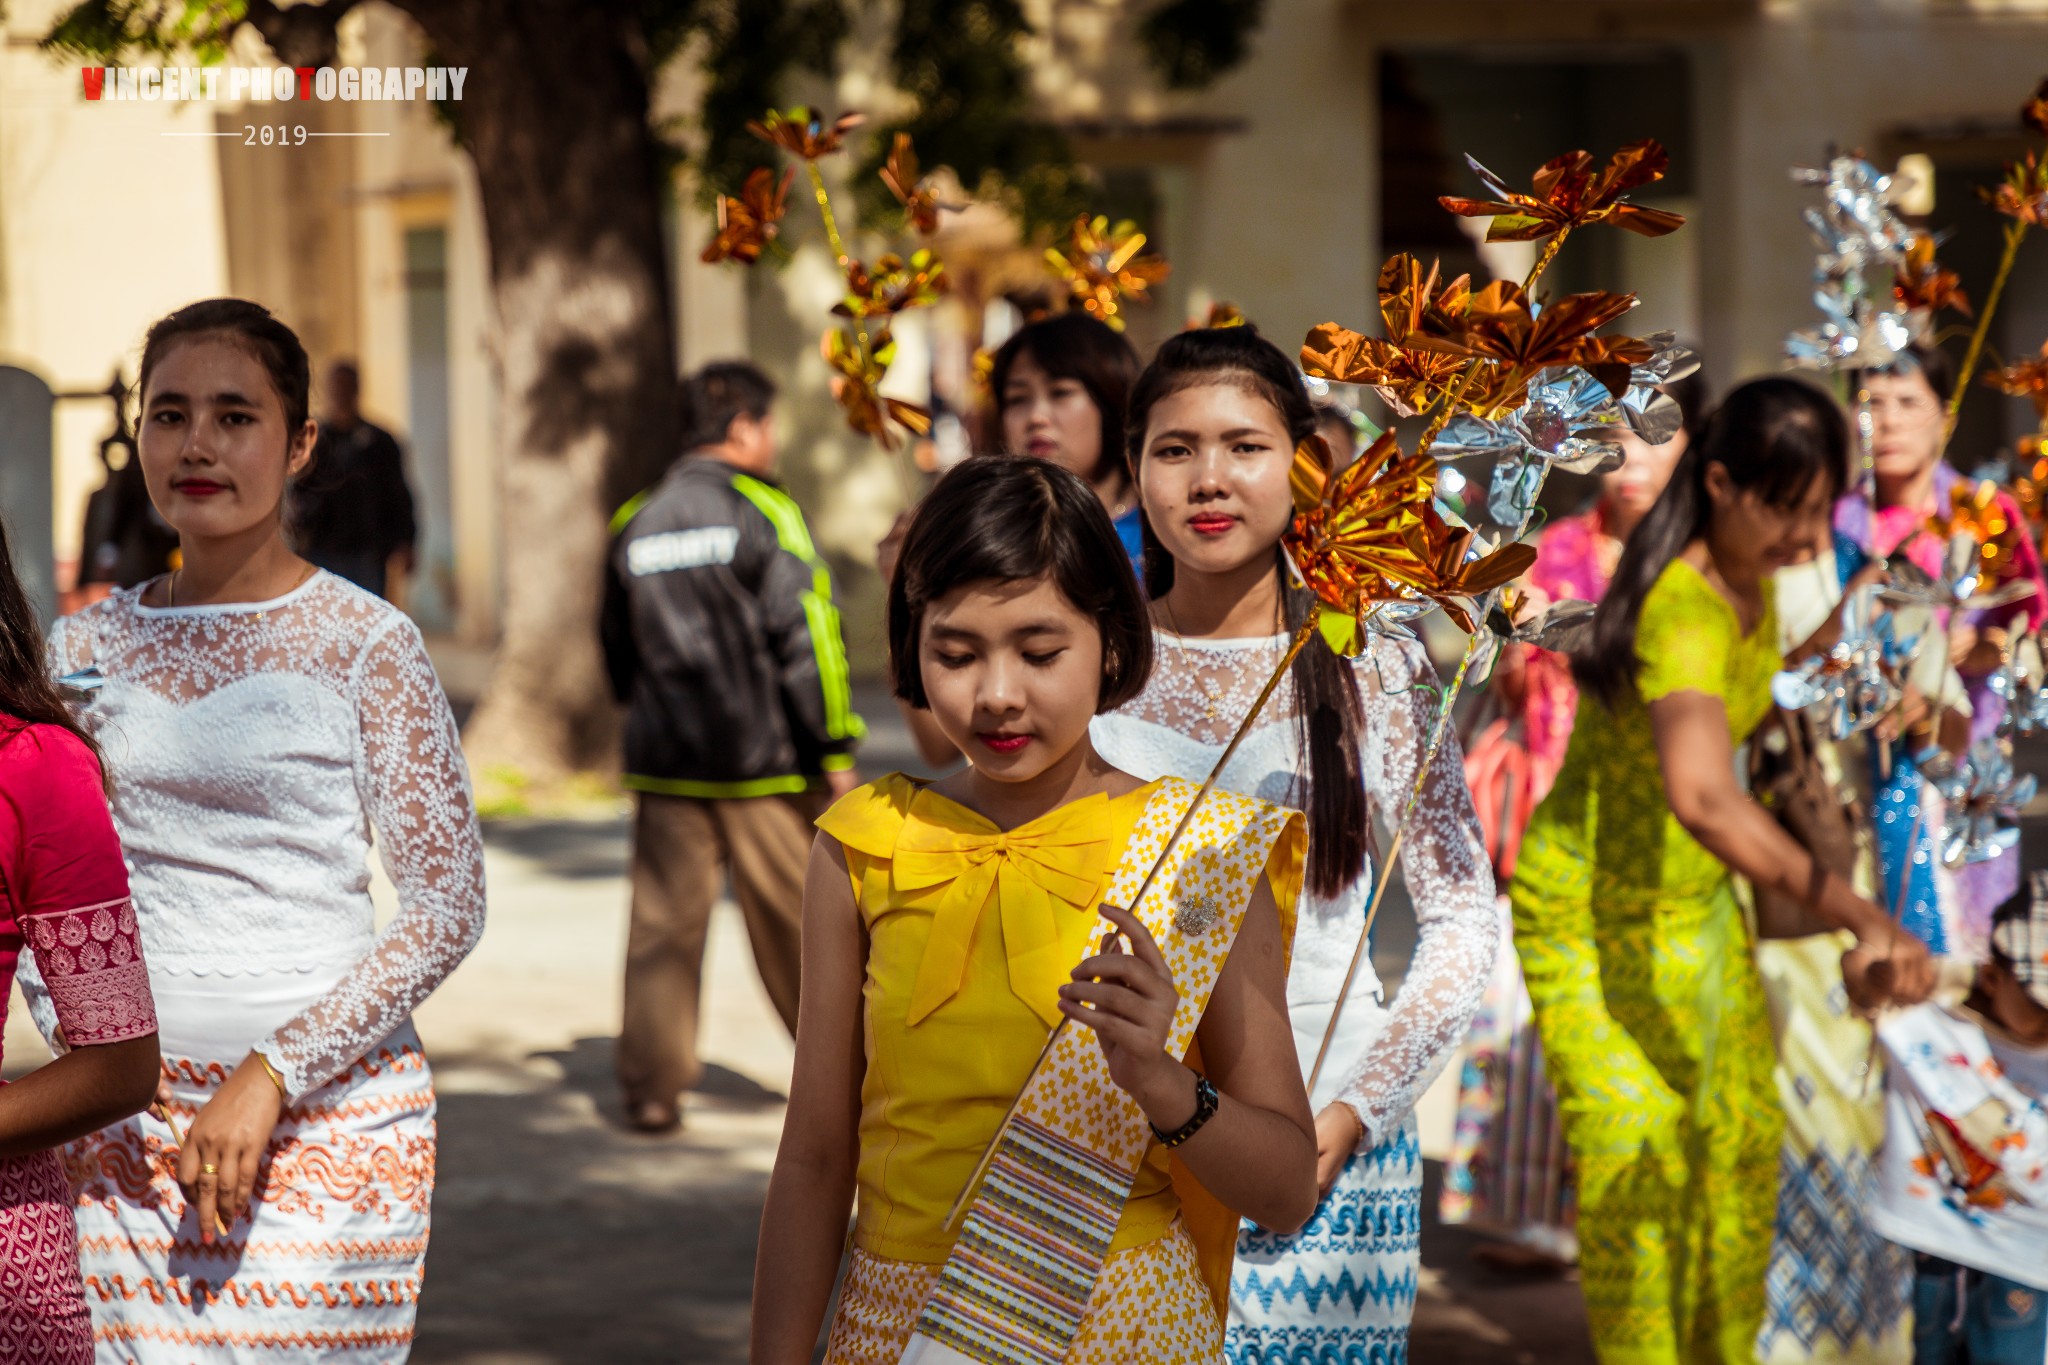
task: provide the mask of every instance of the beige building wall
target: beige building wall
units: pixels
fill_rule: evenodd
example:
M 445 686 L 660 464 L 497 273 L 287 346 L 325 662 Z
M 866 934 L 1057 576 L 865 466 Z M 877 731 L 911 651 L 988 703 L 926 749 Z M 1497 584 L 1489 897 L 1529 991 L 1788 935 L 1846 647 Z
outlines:
M 117 365 L 132 379 L 144 331 L 153 320 L 183 303 L 223 292 L 229 277 L 218 140 L 190 134 L 214 131 L 211 111 L 203 104 L 85 101 L 78 65 L 56 63 L 35 48 L 65 0 L 15 0 L 0 10 L 0 313 L 0 360 L 33 371 L 58 392 L 104 389 Z M 109 404 L 98 400 L 59 402 L 55 414 L 54 532 L 59 563 L 76 559 L 86 494 L 102 480 L 97 445 L 114 427 Z
M 1889 166 L 1901 130 L 1949 125 L 2011 125 L 2020 102 L 2048 72 L 2048 5 L 2036 0 L 1995 4 L 1775 3 L 1749 25 L 1702 45 L 1701 59 L 1716 78 L 1701 81 L 1700 121 L 1712 177 L 1701 226 L 1703 270 L 1714 286 L 1707 293 L 1707 340 L 1717 353 L 1733 357 L 1737 373 L 1777 368 L 1785 332 L 1812 322 L 1810 271 L 1814 252 L 1798 214 L 1817 200 L 1815 189 L 1791 182 L 1789 166 L 1821 164 L 1830 143 L 1863 150 Z M 1938 202 L 1930 220 L 1938 226 L 1990 213 L 1981 203 Z M 1971 280 L 1979 294 L 1989 280 Z M 2038 258 L 2030 269 L 2048 269 Z
M 86 102 L 76 65 L 58 65 L 35 47 L 66 0 L 32 0 L 7 7 L 0 61 L 0 357 L 35 371 L 59 390 L 102 389 L 117 366 L 132 383 L 143 331 L 154 318 L 192 300 L 231 293 L 269 306 L 298 331 L 313 361 L 317 413 L 330 363 L 353 356 L 362 368 L 364 412 L 409 442 L 412 405 L 405 233 L 434 227 L 446 232 L 448 448 L 453 556 L 446 585 L 455 637 L 482 646 L 495 638 L 499 573 L 497 417 L 487 256 L 472 170 L 425 104 Z M 105 401 L 61 402 L 56 421 L 55 531 L 59 562 L 76 557 L 84 500 L 101 479 L 96 449 L 113 424 Z M 369 4 L 342 25 L 342 64 L 411 65 L 421 60 L 419 39 L 395 9 Z M 285 129 L 280 146 L 243 145 L 249 124 Z M 270 61 L 252 34 L 234 60 L 251 65 Z

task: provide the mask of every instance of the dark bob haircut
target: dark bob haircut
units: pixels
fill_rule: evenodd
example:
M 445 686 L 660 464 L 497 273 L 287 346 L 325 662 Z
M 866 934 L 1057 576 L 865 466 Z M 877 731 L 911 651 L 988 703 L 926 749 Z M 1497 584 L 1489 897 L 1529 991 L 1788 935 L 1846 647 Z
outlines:
M 1049 378 L 1075 380 L 1087 391 L 1101 422 L 1101 442 L 1096 465 L 1086 476 L 1097 485 L 1113 478 L 1123 467 L 1123 436 L 1128 399 L 1141 367 L 1135 350 L 1122 334 L 1085 312 L 1073 311 L 1026 324 L 1004 342 L 994 355 L 990 383 L 999 423 L 1006 403 L 1005 389 L 1012 369 L 1019 357 L 1028 356 Z
M 920 635 L 928 604 L 972 583 L 1049 579 L 1079 611 L 1097 621 L 1103 645 L 1103 673 L 1095 709 L 1105 713 L 1140 694 L 1153 667 L 1153 638 L 1142 595 L 1120 540 L 1098 496 L 1080 477 L 1051 462 L 1034 457 L 977 456 L 945 474 L 921 504 L 906 533 L 899 565 L 889 590 L 886 620 L 894 695 L 920 709 L 929 707 L 920 667 Z

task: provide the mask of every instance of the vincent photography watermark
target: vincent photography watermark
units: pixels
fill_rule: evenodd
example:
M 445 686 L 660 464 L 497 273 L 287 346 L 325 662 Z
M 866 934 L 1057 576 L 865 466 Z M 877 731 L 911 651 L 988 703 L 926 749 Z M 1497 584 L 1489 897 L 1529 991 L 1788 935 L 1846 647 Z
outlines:
M 251 102 L 335 101 L 352 102 L 461 101 L 468 67 L 327 67 L 243 66 L 171 67 L 116 67 L 90 66 L 81 68 L 84 98 L 88 101 L 200 102 L 208 101 Z

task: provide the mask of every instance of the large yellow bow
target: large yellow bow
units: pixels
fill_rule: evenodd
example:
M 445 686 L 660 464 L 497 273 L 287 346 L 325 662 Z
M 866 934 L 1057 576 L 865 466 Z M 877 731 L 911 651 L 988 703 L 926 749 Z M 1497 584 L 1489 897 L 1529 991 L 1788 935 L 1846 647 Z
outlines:
M 931 931 L 912 992 L 907 1020 L 913 1026 L 955 995 L 962 984 L 971 941 L 991 890 L 998 896 L 1011 990 L 1051 1026 L 1059 1021 L 1057 988 L 1067 980 L 1073 964 L 1061 949 L 1057 917 L 1061 901 L 1070 912 L 1089 909 L 1100 886 L 1108 861 L 1109 841 L 1103 829 L 1107 797 L 1096 793 L 1005 833 L 972 812 L 951 803 L 939 804 L 920 792 L 918 818 L 906 821 L 898 837 L 892 867 L 896 888 L 906 891 L 952 883 L 935 908 Z

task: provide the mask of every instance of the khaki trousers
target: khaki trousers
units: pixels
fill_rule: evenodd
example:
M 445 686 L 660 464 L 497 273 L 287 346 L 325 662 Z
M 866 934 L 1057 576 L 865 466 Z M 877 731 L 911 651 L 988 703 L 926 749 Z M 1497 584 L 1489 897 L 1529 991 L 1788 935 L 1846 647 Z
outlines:
M 624 978 L 624 1012 L 615 1065 L 628 1104 L 669 1103 L 701 1078 L 696 1048 L 702 965 L 710 917 L 728 876 L 748 932 L 758 972 L 775 1008 L 793 1034 L 797 1018 L 802 890 L 821 799 L 807 795 L 703 800 L 638 792 L 631 866 L 632 899 Z

